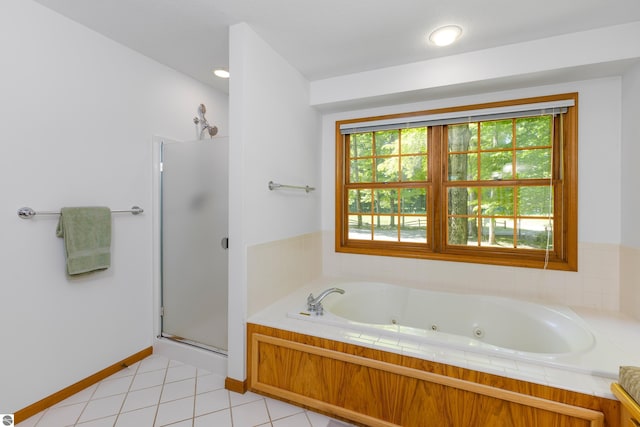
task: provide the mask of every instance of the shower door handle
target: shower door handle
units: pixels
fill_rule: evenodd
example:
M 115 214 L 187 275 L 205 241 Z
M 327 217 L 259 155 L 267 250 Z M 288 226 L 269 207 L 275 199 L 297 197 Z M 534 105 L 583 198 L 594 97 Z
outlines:
M 229 238 L 227 237 L 225 237 L 221 239 L 221 247 L 226 250 L 228 249 Z

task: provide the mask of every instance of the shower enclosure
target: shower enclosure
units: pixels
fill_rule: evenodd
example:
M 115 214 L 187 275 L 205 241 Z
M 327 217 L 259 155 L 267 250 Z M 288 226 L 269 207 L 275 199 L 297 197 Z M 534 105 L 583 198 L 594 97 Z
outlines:
M 225 354 L 227 350 L 228 261 L 228 137 L 185 142 L 161 142 L 160 197 L 161 319 L 161 335 L 166 338 Z

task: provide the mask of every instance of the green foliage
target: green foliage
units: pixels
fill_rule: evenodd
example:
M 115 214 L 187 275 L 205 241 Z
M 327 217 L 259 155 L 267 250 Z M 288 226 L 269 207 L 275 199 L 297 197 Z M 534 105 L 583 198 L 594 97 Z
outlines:
M 512 125 L 512 120 L 501 120 L 499 121 L 494 121 L 480 122 L 480 146 L 481 150 L 489 150 L 503 148 L 511 148 L 513 138 Z
M 538 116 L 525 118 L 482 122 L 471 124 L 449 126 L 449 136 L 448 177 L 450 181 L 499 181 L 508 180 L 547 179 L 551 177 L 551 166 L 552 116 Z M 449 242 L 453 244 L 466 244 L 468 236 L 477 241 L 476 233 L 463 223 L 464 215 L 472 215 L 482 219 L 483 228 L 481 234 L 483 242 L 513 246 L 513 228 L 509 235 L 496 238 L 496 222 L 506 223 L 501 217 L 514 219 L 530 216 L 545 216 L 552 215 L 553 210 L 549 208 L 549 187 L 538 187 L 528 186 L 523 183 L 516 187 L 469 187 L 449 189 Z M 522 237 L 531 241 L 534 246 L 537 238 L 532 238 L 525 233 Z M 480 147 L 473 140 L 479 133 Z M 480 170 L 478 174 L 478 155 Z
M 477 243 L 479 233 L 483 244 L 513 245 L 516 239 L 519 247 L 540 247 L 542 239 L 546 248 L 546 235 L 544 218 L 552 214 L 554 209 L 550 205 L 551 190 L 549 186 L 532 186 L 525 182 L 530 179 L 547 179 L 551 177 L 553 120 L 551 115 L 461 124 L 448 126 L 448 181 L 469 181 L 470 185 L 448 188 L 448 243 L 467 245 L 469 237 Z M 403 228 L 407 218 L 419 218 L 419 229 L 425 230 L 427 207 L 427 188 L 393 188 L 393 182 L 425 182 L 428 178 L 427 128 L 413 128 L 361 133 L 350 135 L 350 171 L 349 178 L 351 183 L 390 183 L 389 190 L 369 189 L 348 190 L 348 212 L 357 218 L 357 227 L 369 227 L 373 218 L 375 233 L 396 227 L 398 220 Z M 513 185 L 484 187 L 471 184 L 475 182 L 501 181 L 520 180 Z M 528 225 L 521 225 L 523 218 Z
M 401 129 L 401 148 L 402 154 L 427 154 L 427 128 L 423 127 L 421 128 L 417 128 Z
M 540 116 L 534 117 L 516 119 L 516 147 L 520 148 L 529 147 L 539 147 L 551 145 L 552 136 L 551 132 L 552 126 L 552 116 Z

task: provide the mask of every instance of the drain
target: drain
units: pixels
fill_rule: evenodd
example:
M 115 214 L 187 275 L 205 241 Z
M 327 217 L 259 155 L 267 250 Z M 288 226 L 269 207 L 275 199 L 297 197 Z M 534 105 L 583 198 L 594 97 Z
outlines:
M 391 322 L 394 326 L 395 325 L 399 322 L 395 319 L 392 319 Z
M 472 332 L 475 337 L 477 338 L 481 338 L 484 336 L 484 332 L 481 328 L 477 327 L 475 328 L 474 328 Z
M 436 324 L 432 324 L 431 326 L 431 330 L 434 331 L 438 331 L 438 326 Z

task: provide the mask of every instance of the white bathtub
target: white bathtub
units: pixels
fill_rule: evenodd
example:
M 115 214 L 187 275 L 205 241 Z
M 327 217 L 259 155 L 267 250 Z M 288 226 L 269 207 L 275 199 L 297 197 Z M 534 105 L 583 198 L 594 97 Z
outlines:
M 587 324 L 569 308 L 543 305 L 507 298 L 447 293 L 413 289 L 381 283 L 357 282 L 353 283 L 342 283 L 337 286 L 345 290 L 344 294 L 330 294 L 323 300 L 324 314 L 320 316 L 303 310 L 288 312 L 289 317 L 356 330 L 412 340 L 462 350 L 502 356 L 512 359 L 552 361 L 561 358 L 565 360 L 587 352 L 595 346 L 595 339 Z
M 274 328 L 445 364 L 613 399 L 610 389 L 611 381 L 617 379 L 619 366 L 629 365 L 640 366 L 640 322 L 618 313 L 604 312 L 582 307 L 570 308 L 535 304 L 514 299 L 418 290 L 380 283 L 348 281 L 334 278 L 318 278 L 248 317 L 248 322 Z M 311 291 L 315 296 L 331 286 L 345 289 L 345 294 L 330 294 L 323 301 L 325 312 L 324 316 L 315 316 L 306 311 L 306 299 Z

